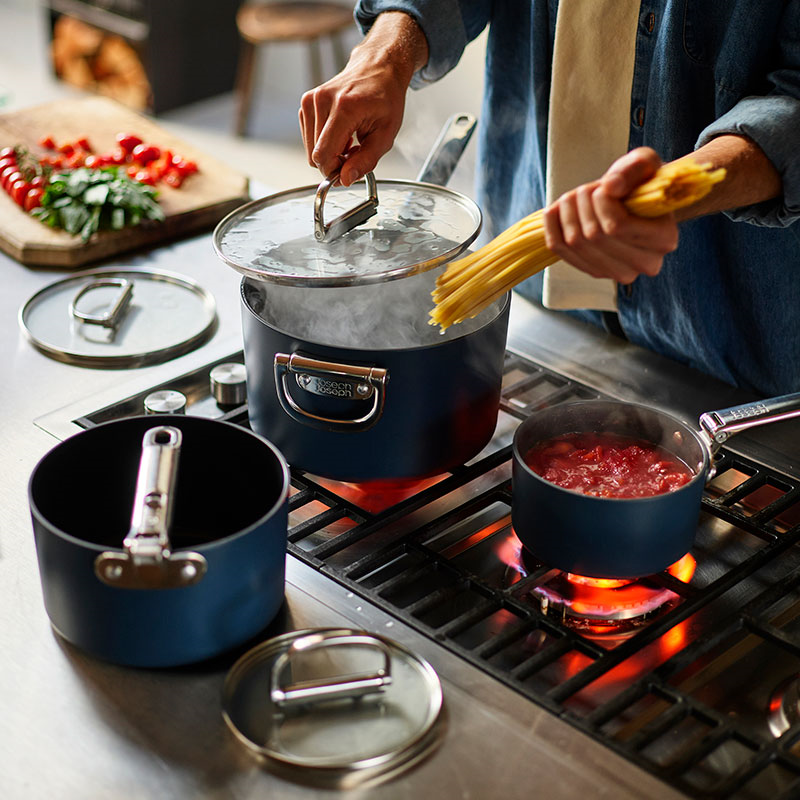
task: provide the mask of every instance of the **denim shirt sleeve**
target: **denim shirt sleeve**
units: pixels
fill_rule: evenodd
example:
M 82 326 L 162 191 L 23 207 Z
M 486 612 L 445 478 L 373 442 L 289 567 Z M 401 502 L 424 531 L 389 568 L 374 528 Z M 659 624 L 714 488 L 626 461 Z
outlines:
M 467 44 L 479 35 L 488 22 L 491 3 L 487 0 L 359 0 L 355 9 L 355 18 L 364 33 L 368 31 L 378 14 L 387 11 L 403 11 L 414 18 L 426 36 L 429 50 L 429 62 L 413 76 L 411 88 L 420 88 L 438 80 L 457 65 Z
M 775 49 L 778 57 L 777 67 L 765 77 L 769 91 L 762 96 L 746 96 L 701 132 L 696 145 L 701 146 L 717 136 L 725 134 L 746 135 L 762 149 L 782 178 L 783 192 L 782 197 L 726 212 L 729 218 L 772 227 L 785 227 L 800 217 L 800 3 L 794 2 L 786 5 L 779 27 L 780 33 Z

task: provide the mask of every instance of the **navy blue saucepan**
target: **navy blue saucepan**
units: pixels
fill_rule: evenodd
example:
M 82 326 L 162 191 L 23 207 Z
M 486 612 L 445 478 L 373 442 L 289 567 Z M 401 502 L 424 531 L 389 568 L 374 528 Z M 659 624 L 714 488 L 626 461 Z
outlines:
M 29 498 L 45 608 L 56 632 L 91 655 L 116 663 L 142 667 L 174 666 L 207 659 L 247 641 L 269 625 L 283 603 L 289 478 L 287 465 L 276 447 L 256 434 L 229 423 L 194 417 L 154 415 L 117 420 L 83 431 L 57 445 L 40 460 L 29 481 Z
M 794 394 L 702 414 L 698 430 L 670 415 L 640 404 L 619 401 L 591 400 L 560 404 L 533 413 L 519 425 L 514 438 L 512 472 L 513 477 L 512 524 L 522 546 L 542 563 L 567 572 L 595 578 L 637 578 L 662 571 L 691 550 L 697 528 L 704 485 L 714 475 L 713 452 L 733 434 L 754 426 L 800 416 L 800 394 Z M 678 489 L 648 498 L 612 498 L 591 496 L 557 486 L 536 474 L 525 461 L 526 454 L 538 443 L 569 433 L 610 433 L 658 444 L 685 463 L 695 476 Z

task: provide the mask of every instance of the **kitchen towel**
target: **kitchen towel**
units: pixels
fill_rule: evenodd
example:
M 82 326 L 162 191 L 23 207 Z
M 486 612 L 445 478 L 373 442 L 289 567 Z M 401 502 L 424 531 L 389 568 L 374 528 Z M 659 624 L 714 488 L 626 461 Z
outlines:
M 640 9 L 640 0 L 560 0 L 557 13 L 548 124 L 546 200 L 548 204 L 565 192 L 600 177 L 615 160 L 628 151 L 630 108 L 638 18 Z M 548 308 L 616 310 L 616 283 L 610 279 L 597 279 L 560 261 L 545 270 L 543 304 Z

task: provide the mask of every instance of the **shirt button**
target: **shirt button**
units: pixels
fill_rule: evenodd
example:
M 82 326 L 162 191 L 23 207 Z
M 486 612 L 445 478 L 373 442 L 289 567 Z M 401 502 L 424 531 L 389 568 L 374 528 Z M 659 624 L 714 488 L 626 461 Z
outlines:
M 648 33 L 652 33 L 654 31 L 656 18 L 654 13 L 650 12 L 646 18 L 646 26 Z

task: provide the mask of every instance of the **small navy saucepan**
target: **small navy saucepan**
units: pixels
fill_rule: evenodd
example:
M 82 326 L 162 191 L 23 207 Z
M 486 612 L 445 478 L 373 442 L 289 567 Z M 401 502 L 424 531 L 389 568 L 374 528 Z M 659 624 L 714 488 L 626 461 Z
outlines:
M 151 415 L 108 422 L 70 437 L 49 451 L 36 466 L 29 481 L 29 502 L 46 611 L 56 632 L 87 653 L 115 663 L 141 667 L 168 667 L 205 660 L 247 641 L 270 624 L 284 601 L 289 475 L 284 458 L 271 443 L 248 430 L 226 422 L 186 416 Z
M 671 415 L 640 404 L 619 401 L 591 400 L 559 404 L 533 413 L 519 425 L 514 435 L 512 469 L 512 525 L 524 548 L 542 563 L 564 571 L 589 577 L 617 579 L 636 578 L 661 572 L 691 550 L 696 532 L 704 486 L 714 475 L 713 453 L 733 434 L 758 425 L 800 416 L 800 394 L 794 394 L 702 414 L 698 431 Z M 524 459 L 534 445 L 568 433 L 608 433 L 650 442 L 677 456 L 695 474 L 686 484 L 672 491 L 648 497 L 624 498 L 596 497 L 560 487 L 539 476 Z

